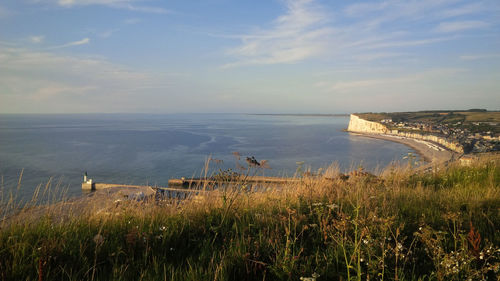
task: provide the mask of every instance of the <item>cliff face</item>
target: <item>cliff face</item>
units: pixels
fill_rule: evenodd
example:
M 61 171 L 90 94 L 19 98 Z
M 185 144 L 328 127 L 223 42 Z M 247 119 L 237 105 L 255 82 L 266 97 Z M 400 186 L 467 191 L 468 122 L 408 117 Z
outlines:
M 350 121 L 347 130 L 351 132 L 373 133 L 390 133 L 389 129 L 385 126 L 379 123 L 365 120 L 358 117 L 357 115 L 351 114 L 350 117 Z
M 352 113 L 350 116 L 350 121 L 347 130 L 351 132 L 368 133 L 381 134 L 385 134 L 398 136 L 416 139 L 422 140 L 429 141 L 439 144 L 453 151 L 460 153 L 464 153 L 463 147 L 458 143 L 453 142 L 443 137 L 433 135 L 417 133 L 404 132 L 400 132 L 396 130 L 390 130 L 385 126 L 379 123 L 365 120 L 360 118 Z
M 392 135 L 396 135 L 405 137 L 409 138 L 418 139 L 426 141 L 430 141 L 439 144 L 444 147 L 448 148 L 450 150 L 460 153 L 464 153 L 463 146 L 458 143 L 453 142 L 449 141 L 445 138 L 433 135 L 428 135 L 419 133 L 399 132 L 394 132 L 390 134 Z

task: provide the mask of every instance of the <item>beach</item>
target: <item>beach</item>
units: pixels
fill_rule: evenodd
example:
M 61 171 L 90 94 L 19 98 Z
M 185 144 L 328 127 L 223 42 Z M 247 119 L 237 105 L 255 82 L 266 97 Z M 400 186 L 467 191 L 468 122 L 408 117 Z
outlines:
M 432 142 L 420 140 L 404 137 L 385 134 L 368 133 L 350 132 L 350 133 L 355 135 L 360 136 L 379 139 L 391 141 L 401 143 L 410 147 L 416 151 L 424 160 L 427 164 L 423 166 L 445 163 L 457 157 L 458 154 L 447 149 L 439 145 Z

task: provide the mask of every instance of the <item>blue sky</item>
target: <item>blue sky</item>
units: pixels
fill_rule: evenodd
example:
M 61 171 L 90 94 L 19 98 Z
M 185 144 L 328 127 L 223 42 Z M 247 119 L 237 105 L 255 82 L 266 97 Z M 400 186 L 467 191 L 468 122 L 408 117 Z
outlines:
M 500 1 L 427 0 L 339 1 L 313 0 L 171 0 L 7 0 L 0 2 L 0 113 L 63 113 L 124 112 L 159 113 L 208 112 L 282 113 L 332 113 L 480 108 L 500 110 Z

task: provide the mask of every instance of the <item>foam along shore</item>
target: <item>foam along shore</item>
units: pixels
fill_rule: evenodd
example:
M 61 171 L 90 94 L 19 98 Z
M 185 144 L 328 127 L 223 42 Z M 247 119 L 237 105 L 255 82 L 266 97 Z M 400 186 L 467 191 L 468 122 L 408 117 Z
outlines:
M 424 160 L 430 164 L 437 164 L 444 163 L 451 160 L 455 158 L 458 154 L 447 149 L 437 144 L 427 141 L 404 137 L 402 136 L 393 135 L 377 133 L 351 132 L 348 133 L 355 135 L 367 137 L 391 141 L 401 143 L 408 146 L 416 151 Z

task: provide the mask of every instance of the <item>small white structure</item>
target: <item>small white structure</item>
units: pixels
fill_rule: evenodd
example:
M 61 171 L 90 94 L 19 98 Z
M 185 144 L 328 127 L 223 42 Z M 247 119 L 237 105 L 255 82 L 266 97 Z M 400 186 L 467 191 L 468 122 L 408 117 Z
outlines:
M 84 178 L 83 182 L 88 184 L 92 184 L 92 180 L 90 177 L 89 179 L 86 171 L 84 174 Z
M 95 184 L 94 184 L 92 179 L 90 178 L 88 178 L 87 172 L 85 172 L 83 178 L 82 189 L 87 190 L 94 190 L 95 188 Z

